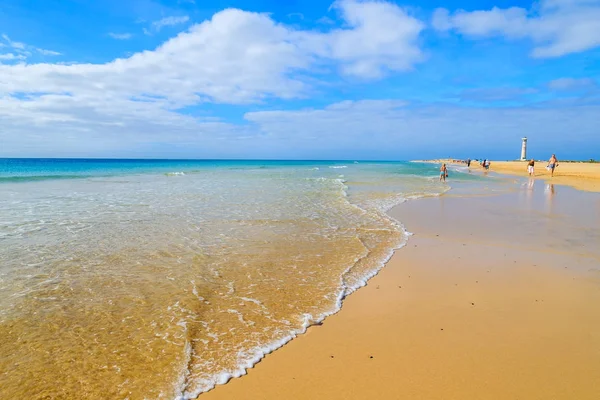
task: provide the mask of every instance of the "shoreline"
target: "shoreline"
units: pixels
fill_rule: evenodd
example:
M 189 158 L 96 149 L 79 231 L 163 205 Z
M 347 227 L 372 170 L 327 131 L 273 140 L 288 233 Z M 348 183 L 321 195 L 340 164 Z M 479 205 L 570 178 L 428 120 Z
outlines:
M 336 300 L 358 287 L 380 269 L 406 238 L 396 224 L 382 214 L 389 205 L 399 203 L 398 192 L 431 195 L 447 188 L 429 179 L 430 166 L 417 166 L 418 179 L 406 179 L 404 171 L 414 172 L 416 168 L 400 163 L 356 167 L 349 183 L 335 170 L 312 172 L 315 168 L 286 169 L 284 188 L 276 174 L 250 167 L 248 175 L 222 167 L 209 176 L 190 173 L 186 178 L 170 180 L 159 174 L 132 174 L 126 169 L 113 179 L 59 180 L 21 185 L 9 184 L 2 187 L 16 192 L 17 205 L 8 225 L 9 234 L 20 229 L 21 211 L 44 199 L 44 191 L 70 193 L 85 185 L 87 203 L 72 202 L 70 196 L 59 196 L 46 210 L 64 209 L 88 222 L 85 204 L 104 211 L 112 206 L 115 197 L 119 198 L 118 212 L 128 216 L 128 229 L 111 229 L 111 224 L 123 221 L 109 212 L 95 213 L 92 221 L 76 231 L 70 244 L 79 257 L 68 257 L 72 248 L 29 253 L 16 233 L 9 242 L 18 258 L 7 259 L 9 267 L 21 260 L 46 258 L 45 272 L 73 270 L 78 288 L 69 287 L 70 279 L 56 289 L 46 285 L 35 295 L 28 295 L 12 323 L 2 325 L 8 343 L 15 343 L 14 350 L 5 345 L 5 366 L 15 367 L 0 391 L 10 397 L 27 396 L 33 393 L 84 393 L 88 398 L 140 393 L 172 393 L 171 398 L 189 398 L 235 376 L 241 376 L 260 359 L 336 310 Z M 40 240 L 60 240 L 68 224 L 48 224 L 39 234 Z M 237 198 L 251 201 L 256 207 L 218 209 Z M 82 335 L 55 335 L 70 324 L 78 327 Z M 60 312 L 63 302 L 77 303 L 76 313 L 68 314 Z M 86 344 L 96 339 L 104 344 L 88 356 Z M 105 286 L 100 296 L 87 296 L 85 289 Z M 347 191 L 357 186 L 357 201 L 348 201 Z M 88 265 L 87 248 L 96 254 L 88 260 L 102 269 L 80 267 Z M 113 368 L 103 369 L 105 358 L 118 359 Z M 26 375 L 40 376 L 40 380 L 21 385 Z M 36 343 L 42 351 L 32 355 L 28 343 Z M 33 361 L 26 366 L 15 361 L 31 355 Z M 257 181 L 261 184 L 261 195 L 253 199 Z M 224 185 L 212 183 L 220 176 L 228 177 Z M 103 238 L 100 248 L 93 247 L 94 237 Z M 52 354 L 43 351 L 45 343 L 57 350 Z M 220 201 L 197 202 L 211 196 Z M 35 244 L 37 235 L 28 236 L 30 243 Z M 45 302 L 47 294 L 54 296 L 52 303 Z M 165 242 L 164 231 L 173 233 Z M 153 362 L 135 362 L 145 357 Z M 49 323 L 52 328 L 37 330 Z M 21 271 L 14 267 L 15 278 Z M 45 311 L 39 320 L 34 316 Z
M 531 178 L 527 172 L 527 161 L 498 161 L 490 160 L 490 169 L 487 171 L 480 166 L 478 161 L 473 161 L 470 168 L 483 173 L 492 172 L 500 174 L 523 177 L 533 179 L 542 179 L 547 183 L 569 186 L 579 190 L 591 192 L 600 192 L 600 163 L 583 162 L 560 162 L 554 173 L 554 178 L 550 174 L 545 168 L 547 161 L 539 160 L 535 160 L 535 175 Z M 435 159 L 431 160 L 416 160 L 412 162 L 430 163 L 437 164 L 445 163 L 453 165 L 467 166 L 461 160 L 453 159 Z
M 343 289 L 338 295 L 336 299 L 336 307 L 333 311 L 322 313 L 320 318 L 308 320 L 306 320 L 302 327 L 290 333 L 290 336 L 278 341 L 276 341 L 258 348 L 255 358 L 235 371 L 228 371 L 226 375 L 222 375 L 222 379 L 218 380 L 216 384 L 209 388 L 198 393 L 190 394 L 185 392 L 185 384 L 177 383 L 178 391 L 175 400 L 194 399 L 199 399 L 236 379 L 242 378 L 246 375 L 259 364 L 264 361 L 267 356 L 283 348 L 291 342 L 308 334 L 312 328 L 322 326 L 326 320 L 342 311 L 345 301 L 352 295 L 369 284 L 371 280 L 378 276 L 398 251 L 407 246 L 412 235 L 401 222 L 388 213 L 391 209 L 384 213 L 404 236 L 404 240 L 400 243 L 389 249 L 388 253 L 381 262 L 380 266 L 362 278 L 361 284 L 357 286 L 344 286 L 344 276 L 341 277 L 341 284 Z M 443 196 L 447 191 L 434 196 L 426 195 L 415 198 L 413 197 L 405 199 L 405 201 L 411 201 L 434 197 Z M 353 265 L 345 269 L 347 273 Z M 401 204 L 401 203 L 391 207 L 393 208 Z
M 246 398 L 250 399 L 301 398 L 362 398 L 374 395 L 373 386 L 378 388 L 380 398 L 419 398 L 418 392 L 396 391 L 385 384 L 399 379 L 389 375 L 389 368 L 398 367 L 392 359 L 387 359 L 385 354 L 411 354 L 418 359 L 438 359 L 427 348 L 435 345 L 440 331 L 423 333 L 426 344 L 412 348 L 397 348 L 393 332 L 406 339 L 419 340 L 410 329 L 400 333 L 402 324 L 397 325 L 397 313 L 411 313 L 396 302 L 401 299 L 413 283 L 418 282 L 422 289 L 431 294 L 431 285 L 443 291 L 452 290 L 452 286 L 435 275 L 448 273 L 438 266 L 448 260 L 446 256 L 439 257 L 422 248 L 442 247 L 449 257 L 461 253 L 463 259 L 489 257 L 490 252 L 510 252 L 517 251 L 504 243 L 478 243 L 467 237 L 461 247 L 453 237 L 449 243 L 442 243 L 431 233 L 437 230 L 464 229 L 458 225 L 440 225 L 430 214 L 441 214 L 442 219 L 452 217 L 451 213 L 437 207 L 446 203 L 462 209 L 461 214 L 465 219 L 472 213 L 469 203 L 478 203 L 477 199 L 466 197 L 440 197 L 402 203 L 388 213 L 410 231 L 417 233 L 401 251 L 396 251 L 386 264 L 363 288 L 344 300 L 344 311 L 331 315 L 324 324 L 310 327 L 300 340 L 294 340 L 262 360 L 246 372 L 247 376 L 229 382 L 199 396 L 209 399 Z M 574 254 L 556 254 L 548 249 L 540 250 L 521 249 L 513 264 L 518 264 L 531 274 L 540 273 L 539 267 L 521 266 L 534 256 L 544 260 L 545 266 L 556 262 L 555 257 L 574 258 Z M 413 309 L 424 311 L 423 316 L 412 315 L 421 324 L 431 326 L 432 322 L 429 307 L 434 305 L 417 292 L 411 292 Z M 473 262 L 461 261 L 468 270 L 445 278 L 464 280 L 473 275 L 481 276 L 482 284 L 487 274 Z M 561 267 L 540 271 L 558 287 L 568 282 Z M 455 387 L 457 397 L 445 397 L 435 390 L 422 398 L 469 398 L 465 386 Z M 381 358 L 389 365 L 373 375 L 368 363 Z M 413 279 L 422 272 L 415 264 L 423 264 L 429 272 L 428 279 L 418 281 Z M 494 220 L 489 227 L 492 234 L 486 241 L 502 241 L 496 237 L 498 221 Z M 496 296 L 502 296 L 507 287 L 495 288 L 493 283 L 488 282 L 488 290 Z M 473 305 L 467 302 L 465 307 L 455 316 L 457 320 L 464 319 Z M 512 269 L 504 277 L 510 285 L 521 272 Z M 434 314 L 443 319 L 447 308 L 435 303 Z M 585 286 L 586 293 L 598 296 L 595 285 L 600 282 Z M 466 285 L 468 291 L 487 288 L 479 283 Z M 502 398 L 501 393 L 491 393 L 487 397 L 478 392 L 478 398 Z M 579 271 L 578 279 L 588 283 L 587 271 Z M 483 313 L 482 318 L 496 324 L 494 316 Z M 373 307 L 382 295 L 385 301 L 382 307 Z M 438 351 L 453 353 L 453 345 Z M 353 390 L 342 397 L 344 385 Z M 356 383 L 361 379 L 368 381 L 371 387 Z M 455 301 L 457 294 L 448 295 L 447 300 Z M 499 196 L 511 198 L 519 195 L 514 193 Z M 596 334 L 594 343 L 600 344 L 600 336 Z M 600 321 L 592 318 L 595 325 L 600 329 Z M 307 383 L 319 381 L 315 388 Z M 570 196 L 582 196 L 573 190 Z M 485 326 L 479 326 L 480 332 L 486 332 Z M 545 297 L 550 294 L 545 292 L 536 296 Z M 594 371 L 600 372 L 600 358 L 597 367 Z M 536 246 L 544 247 L 544 243 L 535 242 Z M 415 263 L 415 257 L 426 259 Z M 447 321 L 443 323 L 452 326 L 455 322 Z M 583 393 L 579 398 L 592 398 Z M 462 254 L 468 246 L 470 254 Z M 412 377 L 427 381 L 424 376 Z M 487 295 L 478 291 L 478 297 Z M 583 288 L 578 286 L 575 295 Z M 354 370 L 362 372 L 358 377 Z M 545 327 L 550 321 L 544 320 Z M 455 236 L 451 231 L 447 236 Z M 355 359 L 358 354 L 366 353 Z

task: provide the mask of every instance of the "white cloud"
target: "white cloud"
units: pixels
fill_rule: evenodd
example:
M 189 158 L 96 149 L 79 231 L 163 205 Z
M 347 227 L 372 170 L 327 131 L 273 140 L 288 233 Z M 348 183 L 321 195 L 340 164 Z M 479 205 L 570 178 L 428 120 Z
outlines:
M 125 40 L 130 39 L 133 35 L 130 33 L 117 33 L 109 32 L 108 35 L 109 36 L 114 39 L 121 40 Z
M 157 31 L 161 29 L 166 26 L 172 26 L 181 24 L 185 23 L 189 20 L 189 16 L 171 16 L 163 18 L 161 20 L 155 21 L 152 23 L 152 27 Z
M 11 40 L 9 36 L 5 34 L 1 34 L 2 38 L 6 41 L 8 46 L 13 48 L 14 49 L 25 49 L 26 45 L 23 43 Z
M 504 9 L 495 7 L 490 10 L 469 11 L 459 10 L 451 14 L 445 9 L 439 9 L 434 12 L 432 24 L 436 29 L 443 31 L 454 30 L 466 36 L 478 38 L 501 36 L 514 40 L 519 39 L 529 39 L 535 44 L 532 56 L 542 58 L 557 57 L 572 53 L 581 52 L 595 47 L 600 46 L 600 0 L 542 0 L 538 7 L 530 10 L 518 7 L 513 7 Z
M 576 105 L 572 103 L 531 107 L 489 108 L 460 107 L 446 104 L 420 105 L 393 100 L 344 101 L 319 109 L 250 112 L 245 114 L 246 125 L 236 125 L 208 119 L 201 120 L 157 109 L 150 103 L 140 102 L 138 109 L 120 114 L 116 111 L 123 103 L 100 110 L 65 97 L 45 96 L 42 101 L 29 105 L 18 104 L 15 100 L 0 100 L 0 108 L 13 108 L 22 113 L 36 113 L 40 119 L 38 125 L 32 126 L 20 118 L 4 120 L 0 140 L 4 144 L 1 155 L 5 156 L 26 154 L 32 156 L 124 156 L 233 157 L 352 158 L 356 157 L 398 159 L 455 155 L 477 157 L 518 156 L 521 135 L 528 135 L 532 156 L 543 157 L 560 149 L 560 154 L 592 158 L 600 143 L 597 133 L 597 117 L 600 112 L 600 104 Z M 578 132 L 565 142 L 565 132 Z M 75 109 L 75 113 L 65 113 L 71 109 Z
M 38 48 L 28 45 L 24 43 L 11 40 L 9 36 L 5 34 L 2 34 L 1 37 L 7 43 L 5 44 L 0 43 L 0 47 L 9 47 L 13 49 L 13 51 L 18 54 L 14 57 L 10 59 L 8 55 L 4 60 L 16 60 L 14 59 L 24 60 L 32 55 L 32 51 L 36 51 L 40 54 L 50 56 L 57 56 L 62 54 L 55 51 Z
M 598 88 L 598 83 L 594 80 L 590 78 L 582 78 L 578 79 L 572 78 L 559 78 L 548 83 L 548 87 L 553 90 L 572 91 L 589 90 Z
M 391 3 L 383 2 L 361 2 L 354 0 L 341 0 L 334 3 L 334 7 L 338 10 L 351 29 L 340 29 L 330 33 L 330 49 L 332 57 L 342 61 L 342 72 L 348 75 L 371 78 L 382 76 L 387 70 L 394 71 L 403 71 L 410 70 L 415 63 L 422 61 L 424 57 L 417 43 L 420 33 L 425 27 L 421 21 L 409 15 L 406 11 Z
M 235 103 L 255 102 L 267 97 L 293 98 L 304 95 L 310 89 L 298 72 L 308 73 L 313 66 L 340 65 L 345 73 L 367 77 L 381 74 L 383 70 L 399 70 L 408 68 L 419 50 L 411 44 L 418 31 L 414 29 L 415 22 L 398 8 L 387 3 L 373 3 L 373 8 L 367 8 L 370 4 L 344 0 L 338 6 L 349 23 L 349 28 L 336 30 L 326 33 L 298 30 L 276 23 L 268 15 L 229 9 L 215 14 L 212 19 L 196 25 L 166 42 L 155 50 L 142 52 L 104 64 L 75 64 L 71 65 L 41 64 L 1 67 L 0 72 L 0 93 L 68 93 L 75 98 L 99 100 L 109 97 L 130 101 L 137 96 L 147 96 L 147 101 L 156 103 L 171 109 L 208 101 Z M 376 31 L 377 20 L 382 31 Z M 400 26 L 392 29 L 393 22 Z M 401 27 L 405 22 L 410 28 Z M 367 44 L 349 45 L 354 42 Z
M 600 112 L 600 103 L 588 105 L 563 104 L 529 107 L 479 108 L 440 104 L 430 105 L 413 105 L 391 100 L 372 100 L 336 103 L 323 109 L 309 109 L 294 111 L 270 111 L 246 113 L 245 118 L 255 124 L 260 131 L 274 143 L 280 142 L 291 148 L 310 156 L 311 145 L 315 152 L 323 151 L 326 156 L 345 155 L 351 152 L 393 159 L 417 157 L 447 156 L 451 154 L 462 154 L 466 156 L 488 156 L 492 153 L 499 154 L 514 154 L 518 157 L 521 135 L 526 134 L 529 138 L 533 153 L 543 155 L 559 148 L 563 153 L 577 149 L 589 149 L 589 155 L 581 155 L 592 157 L 593 149 L 600 145 L 600 140 L 597 135 L 597 123 Z M 564 143 L 565 132 L 577 132 L 577 135 L 571 135 L 568 143 Z
M 24 60 L 26 57 L 22 55 L 16 55 L 12 53 L 7 53 L 3 54 L 0 54 L 0 60 Z
M 180 109 L 208 102 L 236 104 L 256 103 L 271 98 L 287 99 L 304 97 L 313 92 L 319 75 L 313 75 L 315 70 L 327 73 L 338 70 L 344 75 L 366 78 L 378 77 L 389 71 L 404 71 L 423 58 L 416 43 L 423 24 L 392 3 L 345 1 L 336 2 L 335 8 L 346 22 L 347 26 L 323 32 L 298 29 L 278 23 L 268 15 L 229 9 L 215 14 L 211 19 L 195 25 L 155 49 L 141 52 L 103 64 L 69 64 L 53 63 L 0 65 L 0 117 L 3 121 L 0 140 L 8 145 L 2 149 L 20 149 L 25 154 L 38 154 L 44 149 L 78 152 L 93 149 L 143 149 L 145 143 L 197 143 L 201 141 L 250 137 L 257 132 L 244 127 L 194 117 L 181 113 Z
M 57 56 L 62 54 L 59 52 L 44 49 L 36 48 L 36 51 L 43 55 L 53 56 Z

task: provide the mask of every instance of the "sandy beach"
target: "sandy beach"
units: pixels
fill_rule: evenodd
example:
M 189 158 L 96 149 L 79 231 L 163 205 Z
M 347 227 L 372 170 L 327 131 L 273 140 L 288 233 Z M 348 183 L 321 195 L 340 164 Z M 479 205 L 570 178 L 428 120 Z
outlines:
M 559 162 L 559 166 L 555 169 L 553 178 L 546 169 L 547 161 L 536 161 L 535 168 L 535 178 L 541 178 L 549 181 L 551 179 L 552 183 L 571 186 L 581 190 L 600 192 L 600 163 Z M 527 171 L 527 162 L 511 161 L 493 161 L 490 165 L 490 170 L 494 172 L 512 174 L 522 176 L 528 176 Z
M 600 197 L 562 186 L 547 185 L 540 179 L 531 183 L 515 184 L 515 190 L 499 195 L 464 197 L 457 191 L 441 197 L 407 202 L 389 212 L 414 233 L 406 247 L 396 252 L 385 268 L 362 289 L 347 298 L 341 311 L 282 348 L 269 355 L 245 375 L 200 396 L 204 399 L 526 399 L 597 399 L 600 392 L 600 283 L 600 230 Z
M 595 192 L 600 192 L 600 163 L 578 162 L 560 162 L 554 172 L 554 177 L 546 168 L 548 163 L 547 160 L 535 160 L 535 169 L 534 178 L 546 180 L 555 184 L 571 186 L 580 190 Z M 491 160 L 489 171 L 498 173 L 529 177 L 527 170 L 528 161 L 499 161 Z M 423 162 L 439 164 L 443 163 L 459 165 L 464 165 L 460 160 L 450 159 L 437 159 L 433 160 L 423 160 L 419 162 Z M 475 171 L 484 171 L 478 161 L 472 161 L 470 168 Z

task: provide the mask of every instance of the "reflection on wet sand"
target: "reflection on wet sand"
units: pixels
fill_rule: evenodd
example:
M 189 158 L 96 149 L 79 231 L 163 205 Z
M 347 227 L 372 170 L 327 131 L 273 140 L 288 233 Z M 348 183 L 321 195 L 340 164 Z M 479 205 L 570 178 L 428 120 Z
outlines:
M 554 185 L 555 184 L 549 183 L 547 184 L 546 184 L 544 192 L 546 196 L 546 210 L 548 213 L 552 213 L 553 209 L 553 199 L 555 194 L 555 190 Z

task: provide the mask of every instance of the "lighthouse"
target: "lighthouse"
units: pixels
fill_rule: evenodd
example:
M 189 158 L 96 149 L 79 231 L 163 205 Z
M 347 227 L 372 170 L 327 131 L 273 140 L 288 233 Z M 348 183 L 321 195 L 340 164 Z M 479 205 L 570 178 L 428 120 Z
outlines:
M 524 137 L 522 139 L 521 157 L 520 159 L 521 161 L 525 161 L 527 158 L 526 152 L 527 150 L 527 139 L 528 138 Z

